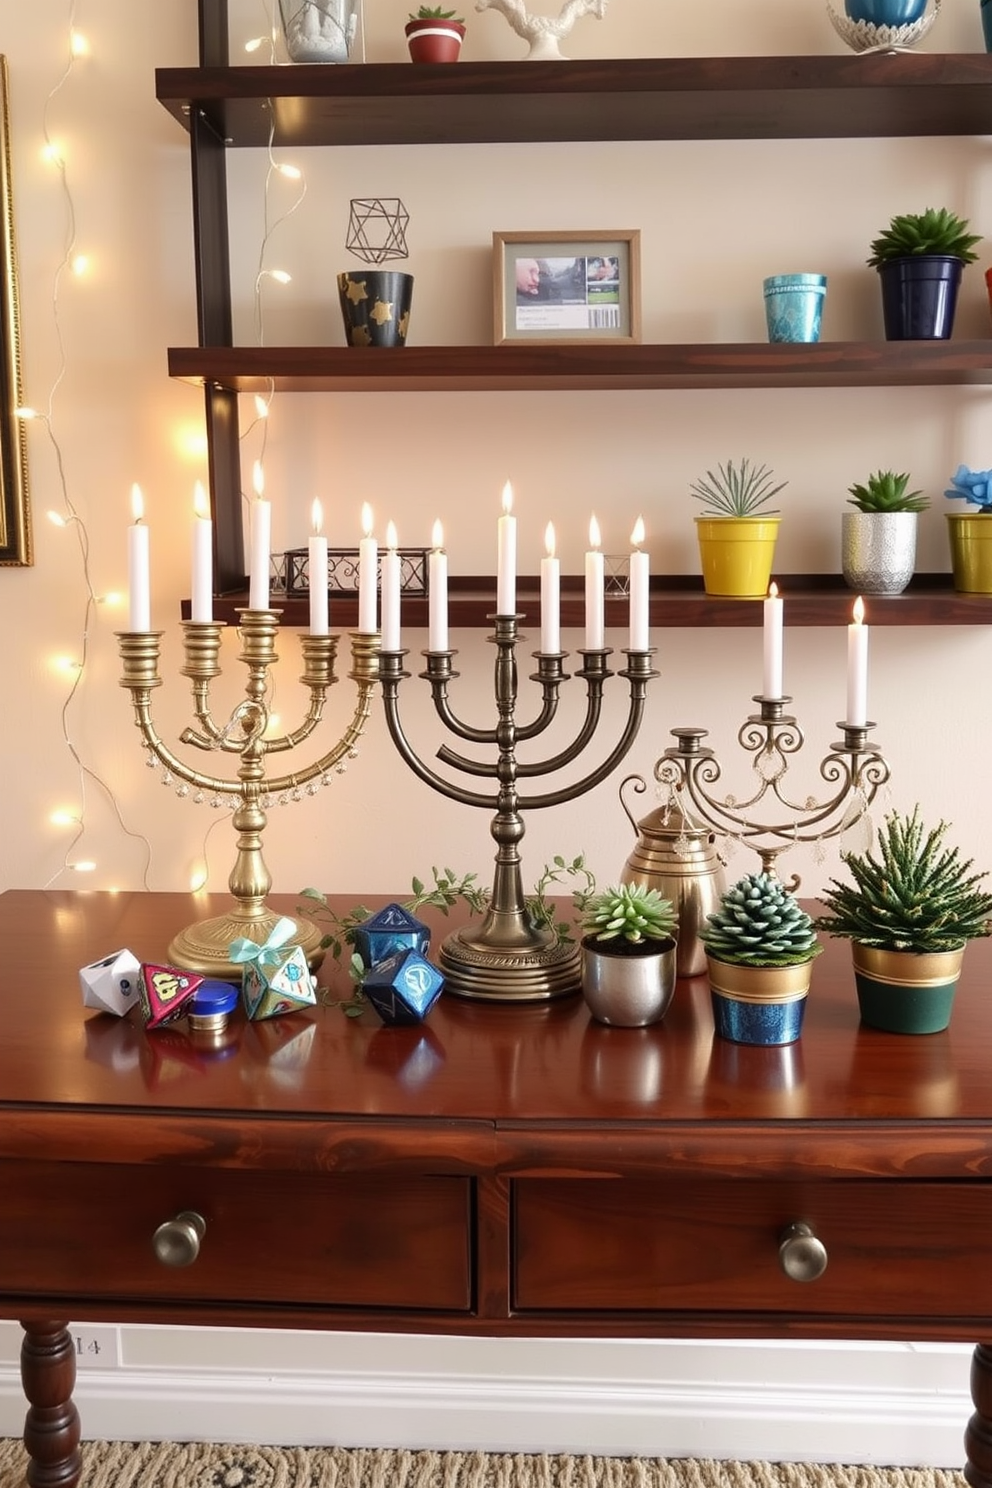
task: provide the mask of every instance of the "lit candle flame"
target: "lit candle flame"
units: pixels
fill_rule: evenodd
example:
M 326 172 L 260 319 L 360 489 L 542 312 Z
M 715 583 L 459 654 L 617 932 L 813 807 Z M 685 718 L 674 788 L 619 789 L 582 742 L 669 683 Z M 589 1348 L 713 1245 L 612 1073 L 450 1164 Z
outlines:
M 442 551 L 444 543 L 443 528 L 440 519 L 435 519 L 432 530 L 432 548 L 437 551 Z
M 397 531 L 393 521 L 389 521 L 387 525 L 386 534 L 386 540 L 387 548 L 391 550 L 395 550 L 398 544 Z
M 768 597 L 774 599 L 774 598 L 778 597 L 779 592 L 777 584 L 773 581 L 769 584 Z
M 639 548 L 645 540 L 645 525 L 642 517 L 638 516 L 631 534 L 631 543 L 635 548 Z
M 253 487 L 256 497 L 260 499 L 263 495 L 265 482 L 263 469 L 260 461 L 255 461 L 253 469 Z
M 139 522 L 143 519 L 144 513 L 144 504 L 143 495 L 140 487 L 137 483 L 133 483 L 131 490 L 131 502 L 133 519 L 135 523 Z
M 594 514 L 590 519 L 589 530 L 589 541 L 591 549 L 598 550 L 601 545 L 601 534 L 599 524 Z
M 511 484 L 508 479 L 504 486 L 502 494 L 502 511 L 507 514 L 511 513 L 513 502 L 513 493 Z
M 546 553 L 549 558 L 555 557 L 556 547 L 556 538 L 553 523 L 548 522 L 545 533 L 545 545 Z
M 859 626 L 863 623 L 865 616 L 865 608 L 863 600 L 860 595 L 855 601 L 852 612 L 853 622 Z
M 194 489 L 194 507 L 197 518 L 208 518 L 210 514 L 209 504 L 203 484 L 197 480 Z
M 323 520 L 322 505 L 319 499 L 314 499 L 312 506 L 312 527 L 315 535 L 320 535 L 322 531 L 322 524 Z
M 370 506 L 367 502 L 363 503 L 361 515 L 363 535 L 368 538 L 372 535 L 374 523 L 373 514 Z

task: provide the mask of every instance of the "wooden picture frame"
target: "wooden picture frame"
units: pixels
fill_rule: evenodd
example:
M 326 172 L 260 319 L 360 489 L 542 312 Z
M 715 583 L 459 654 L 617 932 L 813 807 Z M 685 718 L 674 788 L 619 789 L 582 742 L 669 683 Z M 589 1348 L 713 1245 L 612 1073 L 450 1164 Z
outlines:
M 26 438 L 23 420 L 16 415 L 21 402 L 19 309 L 11 179 L 8 75 L 6 58 L 0 55 L 0 278 L 3 284 L 0 299 L 0 566 L 30 566 L 33 562 L 30 510 L 27 480 Z
M 539 232 L 493 232 L 494 306 L 494 340 L 496 345 L 534 341 L 557 344 L 579 341 L 635 344 L 641 340 L 640 271 L 640 234 L 638 230 L 575 230 Z

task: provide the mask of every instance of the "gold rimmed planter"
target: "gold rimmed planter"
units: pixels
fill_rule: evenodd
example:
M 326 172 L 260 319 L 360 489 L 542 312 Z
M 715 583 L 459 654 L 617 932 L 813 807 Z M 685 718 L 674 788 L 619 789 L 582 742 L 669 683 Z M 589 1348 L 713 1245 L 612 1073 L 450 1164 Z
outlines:
M 853 942 L 852 951 L 858 999 L 862 1022 L 871 1027 L 889 1032 L 908 1034 L 930 1034 L 948 1028 L 965 948 L 938 953 L 923 954 L 870 947 Z
M 800 1037 L 812 971 L 812 960 L 793 965 L 778 967 L 741 966 L 722 961 L 708 954 L 707 961 L 715 1028 L 717 1036 L 738 1043 L 761 1045 L 783 1045 L 795 1042 Z
M 992 593 L 992 514 L 946 513 L 954 588 L 961 593 Z

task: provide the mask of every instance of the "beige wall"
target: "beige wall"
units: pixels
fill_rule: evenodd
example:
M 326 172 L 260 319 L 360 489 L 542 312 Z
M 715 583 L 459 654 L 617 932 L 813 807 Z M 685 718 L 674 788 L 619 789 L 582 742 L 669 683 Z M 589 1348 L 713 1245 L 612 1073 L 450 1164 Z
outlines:
M 210 886 L 223 889 L 231 861 L 231 832 L 207 807 L 180 801 L 145 768 L 117 675 L 119 611 L 100 602 L 89 618 L 85 670 L 73 701 L 53 658 L 82 656 L 87 590 L 77 539 L 84 523 L 94 595 L 124 589 L 124 537 L 132 480 L 144 487 L 152 531 L 155 622 L 166 628 L 165 684 L 154 700 L 161 731 L 173 740 L 188 718 L 186 689 L 177 672 L 178 601 L 188 593 L 188 534 L 193 482 L 203 474 L 200 395 L 166 376 L 166 346 L 195 340 L 187 139 L 154 99 L 153 67 L 195 63 L 195 5 L 128 5 L 93 0 L 75 13 L 93 48 L 62 83 L 69 6 L 8 7 L 2 43 L 10 65 L 25 401 L 52 410 L 51 440 L 40 422 L 29 429 L 37 565 L 0 575 L 8 721 L 0 736 L 6 791 L 0 885 L 79 884 L 61 869 L 70 833 L 48 821 L 53 808 L 84 809 L 85 831 L 72 853 L 98 863 L 86 886 L 185 887 L 209 839 Z M 265 196 L 266 152 L 231 152 L 232 237 L 239 337 L 251 342 L 258 263 L 289 269 L 292 284 L 264 288 L 265 342 L 343 341 L 334 292 L 350 196 L 400 194 L 411 212 L 409 268 L 417 275 L 412 341 L 484 343 L 490 338 L 492 230 L 639 226 L 642 238 L 645 340 L 761 339 L 760 279 L 771 271 L 814 268 L 830 275 L 825 338 L 879 336 L 878 288 L 864 263 L 867 242 L 893 212 L 946 203 L 992 235 L 985 139 L 409 148 L 278 153 L 304 167 L 308 193 L 289 218 L 293 192 L 280 178 Z M 555 520 L 565 570 L 578 570 L 590 511 L 600 515 L 607 549 L 624 549 L 635 516 L 644 512 L 655 572 L 696 570 L 689 481 L 716 461 L 748 453 L 787 478 L 780 570 L 837 570 L 840 514 L 847 485 L 881 465 L 907 469 L 937 500 L 921 522 L 920 568 L 946 569 L 942 490 L 955 463 L 990 464 L 986 389 L 275 397 L 264 459 L 277 545 L 304 543 L 313 495 L 323 497 L 333 543 L 355 542 L 363 499 L 410 544 L 426 543 L 434 516 L 444 519 L 452 573 L 491 573 L 500 488 L 509 475 L 516 490 L 522 570 L 536 572 L 546 521 Z M 277 888 L 400 889 L 436 859 L 489 876 L 490 843 L 485 815 L 440 802 L 398 765 L 377 711 L 359 761 L 314 803 L 274 811 L 265 846 Z M 874 629 L 870 711 L 893 768 L 893 801 L 952 819 L 967 851 L 984 856 L 986 815 L 978 809 L 988 707 L 983 686 L 992 640 L 983 629 Z M 842 51 L 821 3 L 719 0 L 705 6 L 614 0 L 604 20 L 578 23 L 567 47 L 575 55 Z M 733 739 L 760 681 L 760 633 L 655 631 L 661 673 L 630 766 L 649 772 L 676 723 L 704 723 L 727 758 L 730 787 L 747 782 Z M 843 706 L 844 638 L 841 629 L 787 632 L 786 681 L 809 737 L 807 794 Z M 616 875 L 628 848 L 628 827 L 609 781 L 581 804 L 533 820 L 524 849 L 529 874 L 555 853 L 587 852 L 600 880 Z M 478 723 L 490 721 L 491 650 L 479 632 L 462 632 L 457 706 Z M 368 7 L 368 59 L 401 59 L 405 0 L 374 0 Z M 517 58 L 524 48 L 499 15 L 470 13 L 465 58 Z M 977 6 L 945 7 L 927 45 L 954 51 L 981 47 Z M 957 334 L 986 335 L 989 320 L 980 263 L 966 278 Z M 301 717 L 294 636 L 285 636 L 276 707 L 289 725 Z M 411 736 L 429 754 L 441 740 L 417 680 L 403 690 Z M 91 273 L 57 279 L 70 204 Z M 262 3 L 232 4 L 233 51 L 267 27 Z M 68 199 L 40 153 L 44 121 L 67 158 Z M 621 725 L 622 686 L 614 682 L 597 752 Z M 347 680 L 333 692 L 328 738 L 336 736 L 352 700 Z M 226 707 L 236 700 L 240 669 L 228 647 L 228 674 L 216 691 Z M 58 531 L 44 517 L 68 498 L 82 525 Z M 574 728 L 581 701 L 573 683 L 555 744 Z M 837 864 L 831 853 L 825 868 L 796 856 L 810 890 Z M 258 427 L 244 437 L 245 486 L 261 446 Z

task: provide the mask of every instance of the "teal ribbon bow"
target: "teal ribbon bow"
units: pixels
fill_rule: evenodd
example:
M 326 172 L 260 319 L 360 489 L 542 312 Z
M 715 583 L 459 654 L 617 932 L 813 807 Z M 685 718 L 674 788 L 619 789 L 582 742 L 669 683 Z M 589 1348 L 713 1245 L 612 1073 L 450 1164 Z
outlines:
M 281 917 L 276 923 L 263 944 L 245 937 L 239 937 L 229 944 L 229 956 L 233 963 L 248 963 L 254 961 L 261 967 L 276 964 L 280 958 L 280 952 L 296 931 L 296 922 L 288 917 Z

